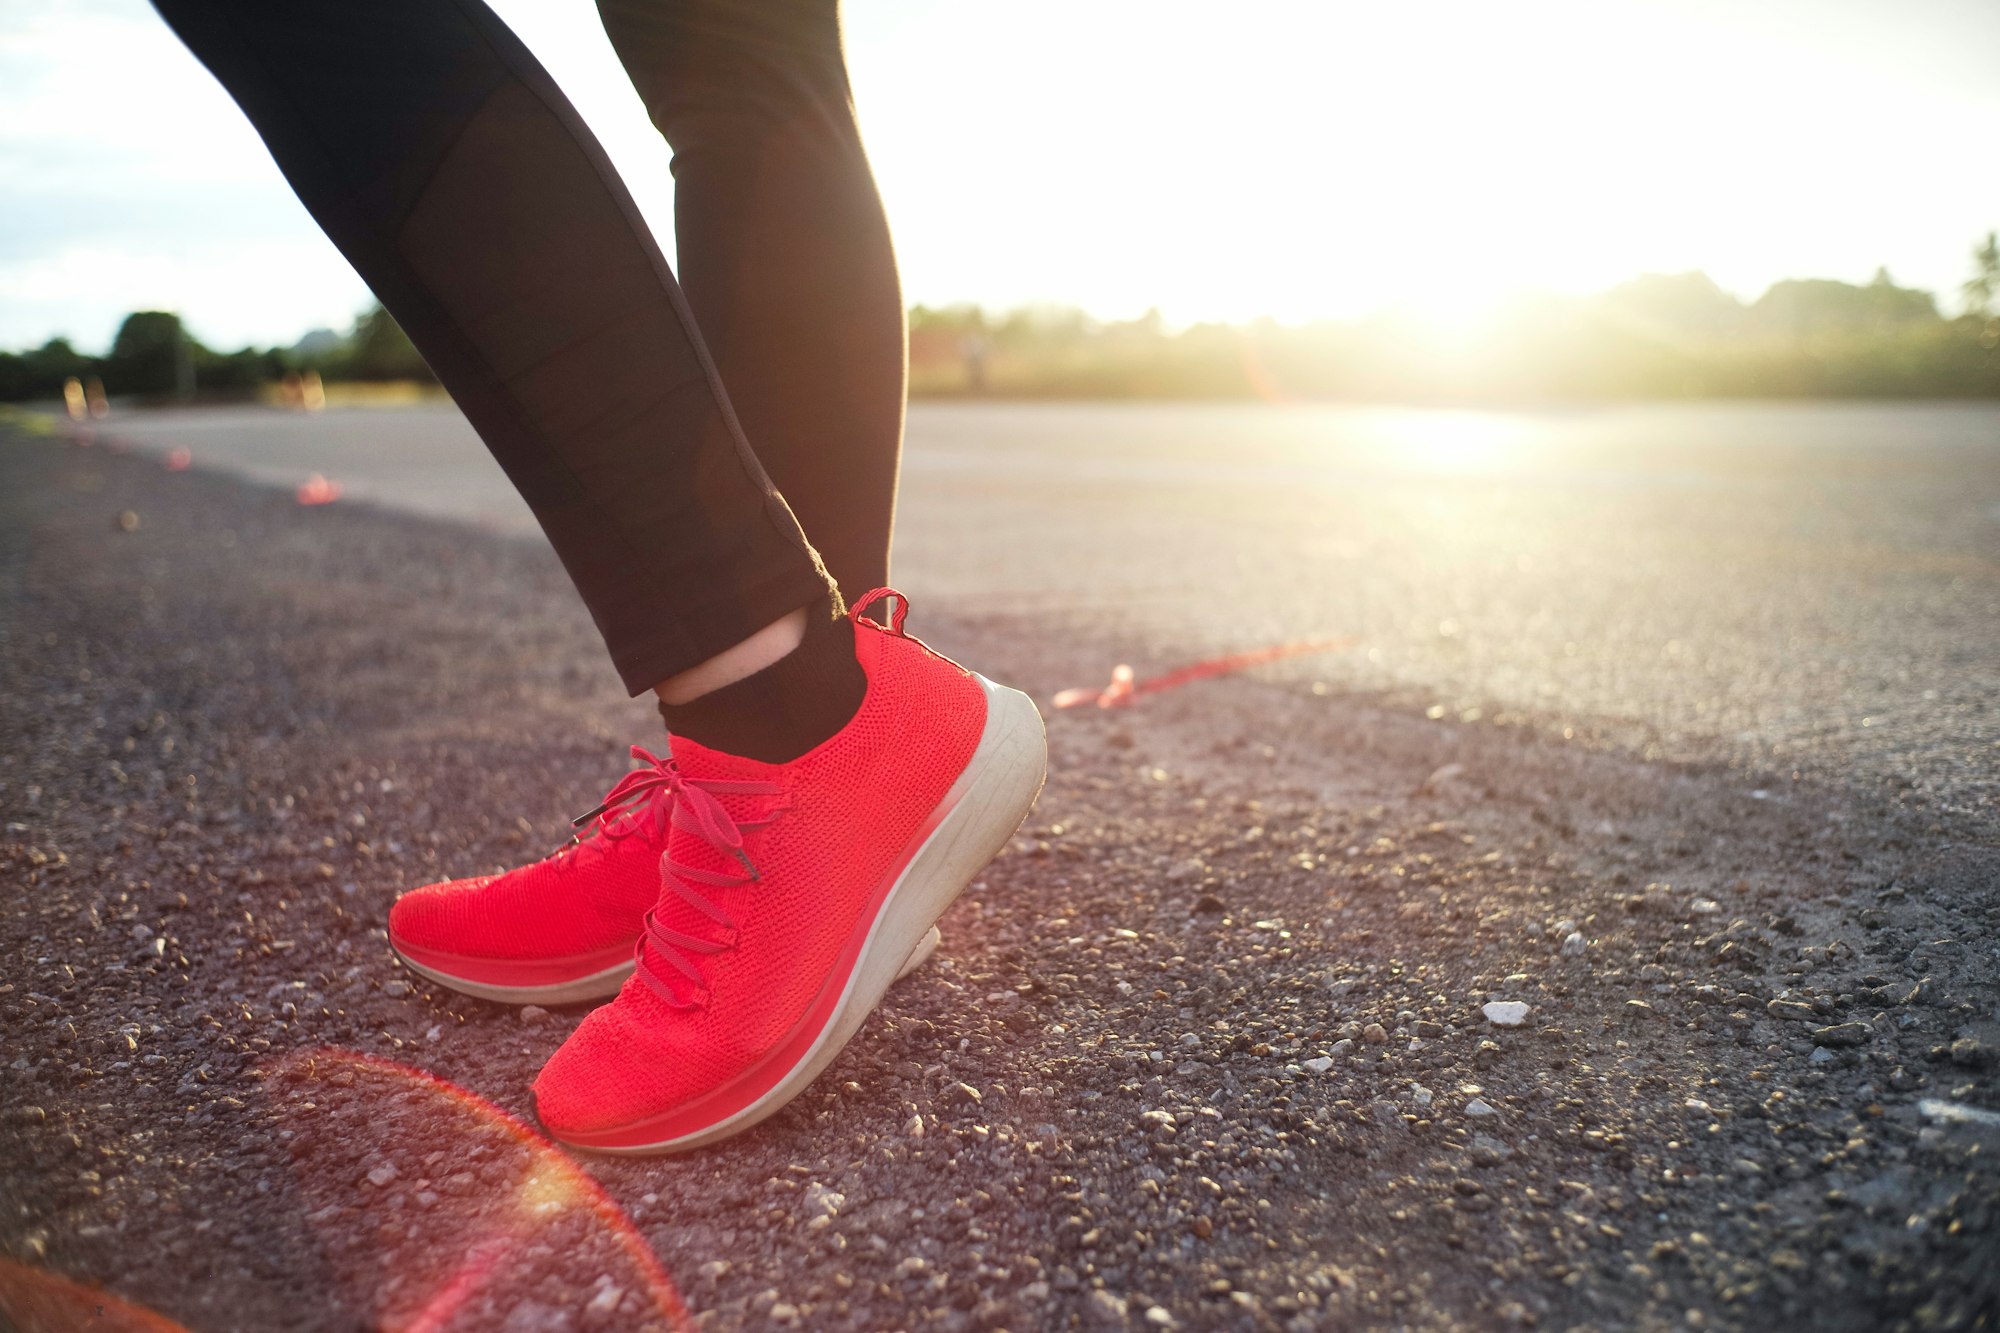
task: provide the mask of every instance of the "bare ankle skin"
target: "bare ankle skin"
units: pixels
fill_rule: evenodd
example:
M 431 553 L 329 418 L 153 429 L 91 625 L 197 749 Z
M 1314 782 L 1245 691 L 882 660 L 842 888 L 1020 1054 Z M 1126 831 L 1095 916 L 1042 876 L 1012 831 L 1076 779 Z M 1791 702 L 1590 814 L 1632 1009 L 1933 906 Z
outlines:
M 682 705 L 743 679 L 771 665 L 796 649 L 803 640 L 807 626 L 808 607 L 800 607 L 759 630 L 746 639 L 703 662 L 656 684 L 653 691 L 661 702 L 671 706 Z

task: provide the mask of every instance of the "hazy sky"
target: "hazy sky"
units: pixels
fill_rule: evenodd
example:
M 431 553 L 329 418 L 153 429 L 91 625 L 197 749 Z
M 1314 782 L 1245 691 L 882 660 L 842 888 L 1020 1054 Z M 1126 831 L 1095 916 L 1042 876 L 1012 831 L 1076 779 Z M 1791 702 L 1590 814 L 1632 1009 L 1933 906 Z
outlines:
M 1344 316 L 1396 304 L 1475 314 L 1522 287 L 1588 292 L 1640 272 L 1701 268 L 1746 299 L 1785 275 L 1866 280 L 1879 263 L 1954 308 L 1972 243 L 2000 221 L 2000 4 L 1990 0 L 1399 0 L 1202 0 L 850 0 L 846 14 L 856 95 L 913 301 L 1062 302 L 1121 317 L 1158 304 L 1172 319 Z M 239 112 L 140 0 L 0 0 L 0 346 L 25 346 L 58 332 L 99 350 L 128 309 L 177 308 L 211 345 L 288 342 L 311 325 L 347 326 L 368 295 L 298 205 Z M 496 6 L 550 68 L 601 137 L 671 253 L 668 159 L 584 0 L 504 0 Z

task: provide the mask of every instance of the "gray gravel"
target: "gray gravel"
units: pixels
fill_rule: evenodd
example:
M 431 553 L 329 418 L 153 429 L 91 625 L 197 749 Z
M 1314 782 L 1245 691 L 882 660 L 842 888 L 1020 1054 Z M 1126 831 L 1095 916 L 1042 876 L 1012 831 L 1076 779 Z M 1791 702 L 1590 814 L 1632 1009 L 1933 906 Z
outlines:
M 1051 783 L 1025 831 L 946 918 L 937 960 L 900 986 L 823 1080 L 765 1127 L 704 1154 L 665 1161 L 583 1160 L 709 1328 L 1986 1328 L 1996 1319 L 2000 1133 L 1977 1112 L 2000 1109 L 2000 847 L 1981 812 L 1774 769 L 1563 741 L 1558 727 L 1428 718 L 1418 702 L 1278 674 L 1191 686 L 1124 713 L 1081 710 L 1051 717 Z M 111 1288 L 195 1328 L 352 1329 L 406 1316 L 490 1234 L 519 1238 L 461 1310 L 462 1328 L 643 1327 L 643 1266 L 589 1208 L 535 1209 L 569 1189 L 534 1151 L 438 1092 L 299 1052 L 329 1047 L 413 1064 L 519 1113 L 532 1072 L 581 1016 L 475 1003 L 414 980 L 392 963 L 380 922 L 401 886 L 536 855 L 614 776 L 649 714 L 617 694 L 561 573 L 538 547 L 344 504 L 319 510 L 199 472 L 19 436 L 0 439 L 0 861 L 13 888 L 0 919 L 0 1018 L 11 1041 L 0 1097 L 0 1255 Z M 1056 635 L 1030 614 L 954 616 L 920 604 L 918 633 L 1039 695 L 1098 676 L 1123 646 L 1075 622 Z M 1517 1027 L 1487 1017 L 1491 1001 L 1528 1005 Z
M 1352 651 L 1285 662 L 1264 674 L 1484 726 L 1528 726 L 1641 755 L 1807 775 L 1820 785 L 1866 785 L 1874 802 L 1948 815 L 2000 819 L 2000 651 L 2000 403 L 1639 403 L 1496 413 L 1301 404 L 919 403 L 912 405 L 898 513 L 896 579 L 919 603 L 1022 616 L 1037 639 L 1083 635 L 1118 655 L 1167 663 L 1300 637 L 1352 636 Z M 364 499 L 533 535 L 532 519 L 454 407 L 299 414 L 254 408 L 116 414 L 119 436 L 290 486 L 321 470 Z M 1100 682 L 1109 663 L 1093 659 L 1076 684 Z

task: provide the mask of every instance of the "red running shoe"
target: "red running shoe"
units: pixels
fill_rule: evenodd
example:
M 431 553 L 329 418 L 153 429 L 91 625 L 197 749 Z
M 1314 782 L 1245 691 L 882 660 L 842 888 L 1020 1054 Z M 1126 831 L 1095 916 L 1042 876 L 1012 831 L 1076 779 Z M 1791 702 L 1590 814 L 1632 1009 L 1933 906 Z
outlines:
M 1041 718 L 1028 697 L 972 674 L 901 631 L 905 607 L 900 596 L 878 588 L 851 610 L 856 656 L 869 681 L 860 710 L 839 733 L 794 762 L 771 764 L 723 754 L 677 737 L 672 741 L 675 801 L 658 902 L 646 919 L 635 971 L 613 1003 L 589 1015 L 544 1067 L 534 1086 L 536 1114 L 552 1137 L 577 1147 L 622 1153 L 666 1153 L 694 1148 L 739 1132 L 781 1108 L 829 1064 L 866 1019 L 908 955 L 956 896 L 1017 829 L 1040 789 L 1047 762 Z M 893 595 L 897 609 L 887 629 L 860 616 L 873 602 Z
M 610 998 L 630 975 L 645 916 L 658 896 L 674 782 L 670 763 L 635 745 L 631 755 L 642 764 L 624 776 L 597 808 L 573 821 L 582 832 L 566 847 L 544 860 L 504 873 L 427 885 L 407 892 L 392 905 L 387 928 L 392 949 L 406 966 L 424 977 L 475 997 L 511 1004 L 562 1004 Z M 922 938 L 903 966 L 904 974 L 925 962 L 939 941 L 935 929 Z

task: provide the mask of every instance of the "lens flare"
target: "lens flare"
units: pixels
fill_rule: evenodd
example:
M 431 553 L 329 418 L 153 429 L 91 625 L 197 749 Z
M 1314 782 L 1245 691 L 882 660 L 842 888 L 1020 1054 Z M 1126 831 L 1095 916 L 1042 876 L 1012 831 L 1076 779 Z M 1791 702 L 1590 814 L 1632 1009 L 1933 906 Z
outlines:
M 98 1289 L 31 1267 L 0 1258 L 0 1324 L 29 1333 L 155 1333 L 188 1333 L 184 1326 L 154 1312 Z
M 626 1215 L 596 1181 L 526 1123 L 463 1088 L 420 1070 L 385 1059 L 332 1048 L 316 1048 L 291 1054 L 270 1066 L 265 1085 L 292 1156 L 296 1180 L 331 1271 L 369 1326 L 400 1333 L 438 1333 L 494 1327 L 522 1303 L 564 1302 L 614 1319 L 619 1328 L 679 1330 L 693 1327 L 671 1280 Z

